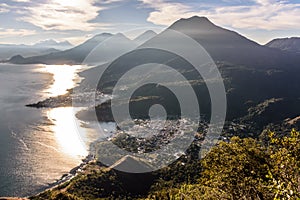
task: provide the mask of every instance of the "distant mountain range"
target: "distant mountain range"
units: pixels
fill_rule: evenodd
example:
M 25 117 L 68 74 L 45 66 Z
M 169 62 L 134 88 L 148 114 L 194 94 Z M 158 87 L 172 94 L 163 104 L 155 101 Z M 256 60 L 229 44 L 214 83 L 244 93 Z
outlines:
M 0 47 L 0 61 L 2 60 L 6 60 L 12 57 L 13 56 L 18 55 L 26 57 L 38 55 L 42 55 L 51 53 L 60 51 L 58 50 L 53 48 L 37 47 L 30 46 L 24 45 L 6 45 L 1 44 Z
M 74 46 L 67 41 L 61 42 L 54 41 L 56 40 L 44 40 L 32 45 L 28 45 L 20 44 L 22 45 L 14 44 L 0 44 L 0 60 L 2 60 L 10 58 L 13 56 L 18 55 L 26 57 L 41 55 L 57 52 L 63 50 L 73 47 Z
M 37 43 L 31 46 L 34 46 L 32 47 L 43 48 L 52 48 L 60 50 L 65 50 L 73 47 L 73 46 L 70 42 L 66 41 L 58 42 L 52 39 L 48 39 L 50 40 L 46 40 L 40 41 Z
M 120 33 L 115 35 L 108 33 L 104 33 L 97 35 L 81 44 L 77 46 L 67 50 L 59 52 L 53 52 L 45 55 L 29 57 L 25 58 L 19 55 L 12 57 L 8 62 L 19 64 L 35 64 L 39 63 L 48 64 L 80 64 L 84 61 L 88 59 L 92 63 L 94 62 L 92 56 L 88 58 L 86 57 L 91 53 L 97 53 L 91 51 L 96 50 L 98 54 L 95 58 L 97 59 L 97 62 L 106 62 L 114 58 L 114 55 L 119 55 L 135 48 L 146 41 L 154 37 L 156 33 L 152 31 L 147 31 L 133 40 L 128 39 L 127 37 Z
M 292 52 L 300 54 L 300 37 L 293 37 L 291 38 L 285 38 L 275 39 L 266 44 L 266 46 L 273 48 L 280 49 L 286 51 Z
M 291 66 L 298 62 L 300 56 L 280 51 L 283 50 L 287 50 L 293 53 L 299 49 L 299 40 L 295 38 L 280 40 L 275 40 L 264 46 L 252 41 L 237 33 L 217 26 L 204 17 L 198 17 L 197 16 L 187 19 L 180 19 L 168 28 L 174 30 L 184 33 L 194 39 L 201 44 L 214 60 L 230 63 L 242 65 L 266 67 L 271 66 L 278 66 L 287 65 Z M 114 34 L 106 33 L 97 35 L 76 47 L 60 52 L 53 52 L 40 56 L 35 56 L 31 57 L 20 55 L 27 58 L 22 58 L 18 55 L 17 57 L 12 57 L 8 62 L 20 64 L 34 64 L 38 63 L 51 64 L 78 64 L 82 63 L 92 50 L 106 40 L 110 39 L 110 43 L 105 46 L 107 54 L 111 53 L 118 48 L 124 49 L 125 50 L 128 45 L 128 51 L 154 38 L 158 35 L 154 31 L 149 30 L 132 40 L 121 34 L 116 35 L 122 35 L 122 39 L 117 37 L 114 38 L 121 44 L 117 45 L 117 42 L 112 42 Z M 46 46 L 44 45 L 53 46 L 58 45 L 55 41 L 49 40 L 34 45 L 37 47 Z M 100 56 L 99 60 L 105 62 L 108 60 L 104 56 Z M 66 46 L 70 44 L 66 42 L 58 44 Z M 103 45 L 102 54 L 105 54 L 104 47 Z M 111 49 L 107 51 L 108 47 Z
M 119 57 L 119 56 L 128 52 L 135 49 L 139 44 L 139 43 L 133 40 L 131 40 L 124 35 L 120 33 L 114 35 L 112 35 L 99 43 L 95 46 L 91 52 L 82 52 L 82 55 L 86 56 L 81 58 L 85 60 L 79 61 L 85 64 L 94 65 L 98 65 L 112 61 Z M 77 59 L 77 61 L 72 58 L 69 58 L 76 62 L 78 61 Z
M 74 64 L 82 62 L 87 55 L 100 43 L 108 38 L 112 36 L 112 34 L 106 33 L 102 33 L 104 34 L 97 35 L 83 43 L 77 46 L 67 50 L 60 52 L 56 52 L 44 55 L 39 56 L 27 57 L 29 58 L 20 57 L 20 55 L 15 56 L 10 59 L 9 62 L 17 64 L 35 64 L 39 63 L 48 64 Z

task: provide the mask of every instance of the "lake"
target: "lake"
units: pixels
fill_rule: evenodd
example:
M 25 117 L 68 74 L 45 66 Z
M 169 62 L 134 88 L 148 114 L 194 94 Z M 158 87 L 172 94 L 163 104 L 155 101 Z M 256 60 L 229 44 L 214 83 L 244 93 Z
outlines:
M 1 81 L 0 90 L 0 156 L 0 196 L 26 196 L 36 194 L 44 189 L 80 163 L 83 158 L 88 155 L 88 142 L 83 142 L 74 123 L 81 123 L 73 116 L 80 108 L 75 109 L 71 108 L 38 109 L 25 107 L 26 104 L 35 103 L 50 97 L 65 94 L 67 89 L 74 87 L 76 83 L 80 82 L 80 78 L 77 73 L 87 68 L 81 65 L 73 66 L 63 65 L 59 66 L 43 65 L 14 65 L 0 64 L 0 77 Z M 81 127 L 80 133 L 86 133 L 87 141 L 92 141 L 93 130 Z

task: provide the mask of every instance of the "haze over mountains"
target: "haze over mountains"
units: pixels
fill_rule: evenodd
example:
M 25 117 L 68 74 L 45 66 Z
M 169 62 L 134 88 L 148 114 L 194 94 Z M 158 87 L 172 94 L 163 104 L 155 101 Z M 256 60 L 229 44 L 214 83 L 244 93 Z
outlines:
M 58 52 L 59 50 L 52 48 L 37 47 L 24 45 L 17 45 L 5 44 L 1 44 L 0 47 L 0 60 L 5 60 L 10 58 L 13 56 L 17 55 L 21 55 L 25 57 L 33 56 L 37 55 L 50 54 L 48 53 Z
M 39 41 L 39 42 L 31 46 L 34 46 L 32 47 L 48 48 L 52 48 L 60 50 L 65 50 L 73 47 L 73 46 L 70 42 L 66 41 L 58 42 L 52 39 L 48 39 L 48 40 Z
M 50 64 L 72 64 L 81 63 L 84 59 L 98 44 L 112 36 L 112 34 L 106 33 L 102 33 L 104 34 L 97 35 L 83 43 L 77 46 L 67 50 L 60 52 L 56 52 L 40 56 L 35 56 L 26 58 L 22 58 L 18 56 L 13 57 L 8 61 L 16 64 L 35 64 L 39 63 Z
M 48 54 L 40 56 L 36 56 L 25 58 L 19 56 L 15 56 L 10 59 L 9 62 L 17 64 L 35 64 L 39 63 L 48 64 L 81 64 L 92 51 L 92 50 L 96 50 L 99 54 L 97 56 L 98 62 L 105 62 L 115 57 L 113 55 L 120 55 L 120 53 L 128 51 L 133 49 L 156 35 L 156 33 L 152 31 L 147 31 L 133 40 L 128 39 L 126 36 L 120 33 L 114 35 L 109 33 L 103 33 L 95 36 L 81 44 L 73 48 L 60 52 L 55 52 Z M 92 64 L 93 62 L 91 55 L 89 60 Z M 94 54 L 97 52 L 93 52 Z
M 280 49 L 286 51 L 297 53 L 299 54 L 300 52 L 300 38 L 298 37 L 293 37 L 291 38 L 285 38 L 275 39 L 266 44 L 266 46 L 273 48 Z
M 279 49 L 286 50 L 284 47 L 277 49 L 268 47 L 275 47 L 274 41 L 265 46 L 260 45 L 237 33 L 217 26 L 204 17 L 198 17 L 197 16 L 187 19 L 181 19 L 174 23 L 169 28 L 183 33 L 191 37 L 201 44 L 215 61 L 222 61 L 230 63 L 245 65 L 265 67 L 271 66 L 279 66 L 289 64 L 290 67 L 299 61 L 299 56 L 280 51 Z M 60 52 L 51 52 L 47 55 L 30 57 L 23 59 L 19 56 L 10 60 L 10 62 L 20 64 L 33 64 L 37 63 L 52 64 L 80 64 L 91 51 L 98 45 L 105 40 L 113 36 L 112 34 L 104 33 L 95 36 L 82 44 L 71 49 Z M 126 48 L 126 45 L 133 46 L 137 46 L 156 36 L 156 33 L 152 31 L 147 31 L 131 41 L 124 36 L 123 39 L 125 41 L 120 43 L 120 48 L 123 43 L 127 44 L 122 48 Z M 293 46 L 290 45 L 291 41 L 290 39 L 289 42 L 286 46 L 290 46 L 291 52 L 297 50 L 299 43 L 292 41 Z M 113 49 L 111 46 L 107 45 L 106 47 Z M 46 41 L 51 44 L 52 40 Z M 283 45 L 281 40 L 281 46 Z
M 8 59 L 12 57 L 12 56 L 19 55 L 26 57 L 30 57 L 31 56 L 47 54 L 64 50 L 68 49 L 73 47 L 74 46 L 67 41 L 60 42 L 50 39 L 48 40 L 40 41 L 35 44 L 31 45 L 26 45 L 20 44 L 22 45 L 6 44 L 0 44 L 0 60 Z
M 140 35 L 135 38 L 134 41 L 138 43 L 138 44 L 142 44 L 147 41 L 153 38 L 158 34 L 154 32 L 155 31 L 149 30 Z
M 141 42 L 142 44 L 144 40 L 148 40 L 149 37 L 148 37 L 147 33 L 141 35 L 141 37 L 139 41 L 133 40 L 131 40 L 124 35 L 120 33 L 113 35 L 110 37 L 99 43 L 95 47 L 91 52 L 87 54 L 83 62 L 85 64 L 93 65 L 95 66 L 100 65 L 104 63 L 110 62 L 116 59 L 121 55 L 131 51 L 138 47 Z

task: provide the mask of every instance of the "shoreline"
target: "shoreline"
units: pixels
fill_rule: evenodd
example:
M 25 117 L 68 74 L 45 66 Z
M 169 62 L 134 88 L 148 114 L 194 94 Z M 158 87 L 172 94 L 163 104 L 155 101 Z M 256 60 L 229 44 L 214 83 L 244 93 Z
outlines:
M 54 188 L 70 180 L 76 176 L 78 172 L 81 172 L 85 166 L 89 164 L 90 162 L 95 160 L 95 156 L 93 154 L 89 153 L 89 155 L 85 157 L 79 165 L 73 168 L 67 173 L 62 175 L 60 179 L 59 178 L 56 182 L 52 183 L 49 184 L 48 188 L 46 188 L 43 192 L 50 189 Z
M 7 120 L 14 116 L 27 119 L 23 121 L 19 121 L 14 127 L 15 124 L 10 124 L 10 121 L 3 121 L 3 133 L 8 135 L 10 139 L 7 142 L 13 141 L 14 147 L 8 150 L 20 154 L 20 158 L 16 158 L 17 160 L 22 158 L 22 163 L 27 165 L 22 167 L 13 164 L 3 176 L 4 178 L 2 183 L 5 184 L 1 191 L 0 200 L 9 199 L 27 199 L 39 192 L 47 190 L 69 180 L 87 164 L 91 161 L 94 153 L 89 151 L 89 145 L 86 149 L 88 152 L 79 157 L 66 163 L 62 162 L 59 167 L 52 167 L 58 170 L 65 169 L 61 171 L 53 171 L 53 174 L 47 171 L 48 167 L 39 167 L 39 165 L 35 165 L 36 170 L 37 172 L 46 173 L 41 182 L 38 178 L 40 176 L 27 170 L 27 166 L 33 165 L 29 158 L 24 159 L 23 155 L 35 156 L 36 152 L 30 149 L 39 148 L 42 156 L 44 152 L 51 153 L 51 149 L 41 150 L 45 147 L 40 147 L 38 143 L 34 143 L 40 141 L 41 145 L 45 144 L 50 146 L 55 139 L 55 137 L 52 138 L 48 135 L 43 136 L 41 140 L 35 138 L 35 132 L 39 134 L 46 132 L 52 132 L 52 129 L 43 129 L 46 125 L 48 128 L 51 124 L 47 118 L 46 112 L 25 108 L 29 105 L 23 105 L 32 102 L 36 102 L 40 99 L 46 99 L 51 93 L 47 90 L 54 85 L 55 80 L 53 73 L 44 71 L 44 66 L 37 65 L 21 66 L 11 64 L 13 68 L 11 68 L 5 64 L 3 70 L 3 76 L 7 73 L 9 78 L 13 72 L 13 80 L 17 77 L 23 77 L 23 73 L 25 78 L 18 78 L 16 85 L 12 84 L 8 84 L 14 89 L 12 95 L 7 92 L 7 104 L 4 100 L 3 105 L 8 106 L 3 110 L 7 109 L 13 113 Z M 39 155 L 36 162 L 44 166 L 49 159 Z M 14 93 L 20 92 L 22 89 L 27 91 L 17 96 L 21 100 L 15 101 L 8 98 L 16 97 Z M 71 98 L 69 94 L 72 90 L 66 89 L 63 96 Z M 13 174 L 14 170 L 20 170 L 20 172 Z M 63 154 L 59 153 L 62 158 L 57 160 L 63 160 Z M 7 155 L 2 155 L 5 160 Z M 23 139 L 24 133 L 28 133 Z M 78 72 L 76 72 L 75 77 L 77 77 Z M 32 114 L 33 112 L 33 116 L 26 116 Z M 9 166 L 3 165 L 4 168 Z M 71 80 L 76 84 L 75 80 Z M 41 125 L 41 129 L 37 128 Z M 31 181 L 31 177 L 35 179 Z M 19 110 L 20 108 L 20 112 L 15 110 Z M 20 91 L 17 90 L 18 87 Z
M 88 155 L 82 159 L 81 158 L 81 163 L 76 166 L 69 171 L 68 173 L 62 174 L 62 175 L 59 179 L 52 183 L 49 183 L 48 186 L 44 187 L 41 192 L 38 192 L 37 194 L 33 194 L 30 196 L 24 198 L 29 198 L 33 196 L 36 196 L 49 190 L 51 190 L 71 180 L 77 176 L 89 163 L 94 161 L 96 160 L 95 155 L 96 155 L 96 151 L 94 145 L 98 140 L 97 140 L 90 143 L 88 151 Z M 38 109 L 48 108 L 55 109 L 53 108 L 66 107 L 73 107 L 72 104 L 72 95 L 73 87 L 72 89 L 68 89 L 66 94 L 54 97 L 51 97 L 36 103 L 25 105 L 26 107 L 30 107 Z M 79 119 L 76 115 L 74 116 Z M 1 200 L 1 196 L 0 199 Z
M 50 183 L 39 192 L 30 196 L 24 197 L 29 199 L 31 197 L 36 196 L 47 191 L 54 189 L 76 177 L 89 163 L 94 161 L 96 160 L 95 155 L 96 157 L 95 143 L 99 141 L 97 140 L 90 143 L 88 151 L 88 155 L 85 158 L 81 159 L 81 163 L 79 164 L 75 167 L 71 169 L 68 173 L 62 174 L 62 175 L 59 179 L 52 183 Z M 72 95 L 73 87 L 72 89 L 68 89 L 66 94 L 54 97 L 51 97 L 36 103 L 25 105 L 26 107 L 30 107 L 38 109 L 48 108 L 55 109 L 53 108 L 66 107 L 73 107 L 72 102 Z M 76 114 L 75 117 L 79 119 Z M 21 197 L 16 197 L 19 198 Z M 1 200 L 1 196 L 0 199 Z
M 73 87 L 72 89 L 68 89 L 66 94 L 61 95 L 53 97 L 50 97 L 46 99 L 36 102 L 38 103 L 33 103 L 25 105 L 27 107 L 38 108 L 36 109 L 43 108 L 50 108 L 67 107 L 72 107 L 72 97 Z
M 84 158 L 83 158 L 81 163 L 75 167 L 71 169 L 68 173 L 63 174 L 59 179 L 52 183 L 49 183 L 46 187 L 42 189 L 42 191 L 32 195 L 25 197 L 11 197 L 9 198 L 16 199 L 22 199 L 26 200 L 31 198 L 29 197 L 37 196 L 40 194 L 50 190 L 54 189 L 67 182 L 71 180 L 77 176 L 78 174 L 79 173 L 84 170 L 85 167 L 90 163 L 96 160 L 95 155 L 94 143 L 98 141 L 95 141 L 90 144 L 89 154 Z M 3 197 L 0 197 L 0 200 L 2 200 Z
M 75 177 L 91 162 L 95 161 L 95 155 L 96 151 L 95 150 L 94 145 L 97 141 L 97 140 L 90 143 L 87 156 L 81 159 L 81 162 L 76 166 L 71 169 L 66 173 L 62 174 L 61 177 L 54 182 L 50 183 L 47 184 L 47 186 L 41 187 L 40 192 L 24 197 L 9 197 L 8 198 L 15 199 L 26 199 L 24 200 L 30 199 L 30 197 L 36 196 L 42 193 L 53 189 L 71 180 Z M 67 89 L 65 94 L 47 98 L 43 100 L 37 102 L 24 105 L 24 106 L 38 109 L 49 108 L 51 109 L 63 107 L 73 107 L 72 103 L 73 93 L 73 89 L 75 88 L 70 88 L 68 89 Z M 76 73 L 78 76 L 81 71 L 77 71 Z M 4 197 L 0 197 L 0 200 L 2 200 L 2 198 L 6 198 L 8 197 Z M 80 84 L 81 80 L 76 84 Z M 46 74 L 50 74 L 52 73 L 48 73 Z M 79 86 L 74 86 L 77 87 Z

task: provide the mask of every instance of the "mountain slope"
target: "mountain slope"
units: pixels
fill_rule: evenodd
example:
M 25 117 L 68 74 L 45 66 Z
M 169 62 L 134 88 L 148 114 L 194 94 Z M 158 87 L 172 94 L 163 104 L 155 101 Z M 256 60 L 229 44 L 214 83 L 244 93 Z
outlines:
M 251 66 L 257 66 L 266 68 L 270 66 L 275 67 L 282 67 L 287 64 L 291 65 L 295 65 L 296 62 L 300 63 L 300 59 L 295 55 L 291 55 L 283 53 L 277 50 L 262 46 L 233 31 L 228 30 L 217 26 L 210 21 L 204 17 L 198 17 L 196 16 L 191 18 L 185 19 L 180 19 L 168 28 L 174 30 L 184 33 L 194 39 L 203 46 L 215 61 L 225 61 L 230 63 Z
M 136 48 L 138 45 L 137 43 L 131 40 L 124 35 L 120 33 L 118 33 L 109 38 L 104 41 L 101 42 L 88 54 L 83 62 L 85 64 L 93 65 L 95 66 L 100 65 L 104 63 L 111 62 L 116 59 L 123 54 L 124 54 Z
M 134 41 L 138 43 L 140 45 L 149 40 L 153 38 L 158 34 L 154 32 L 155 31 L 149 30 L 145 32 L 135 38 Z
M 267 46 L 273 48 L 280 49 L 286 51 L 297 53 L 300 53 L 300 38 L 298 37 L 293 37 L 291 38 L 285 38 L 275 39 L 271 41 L 264 46 Z

